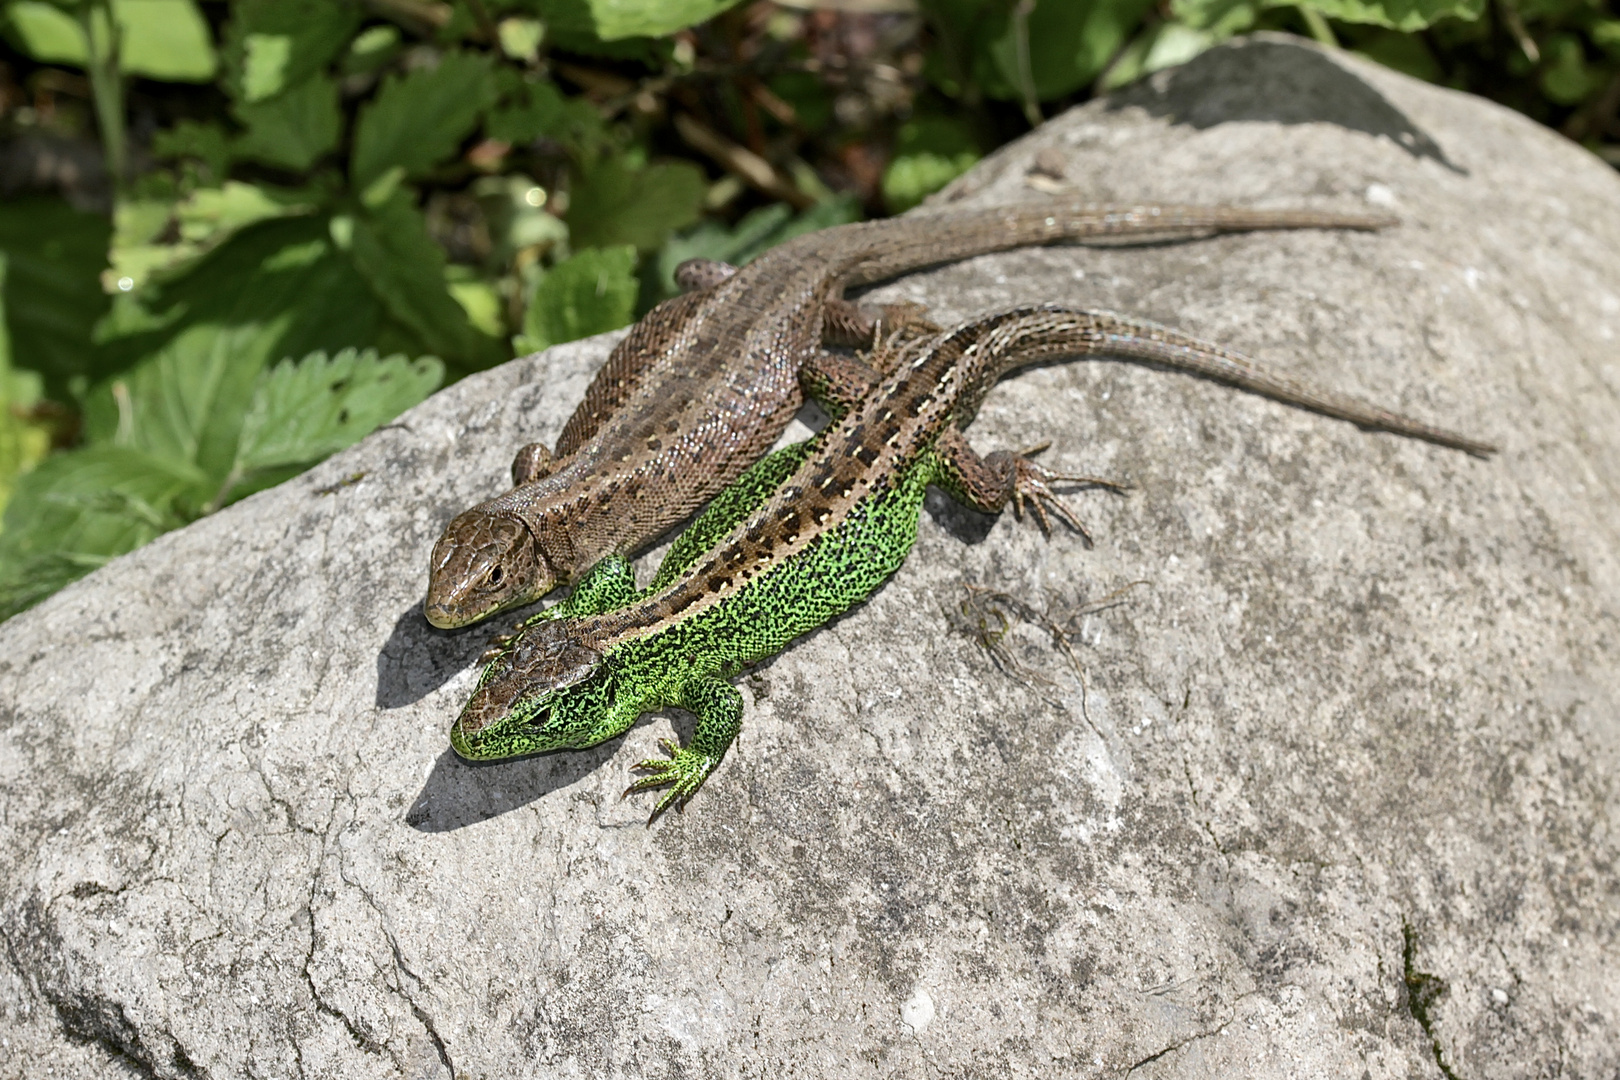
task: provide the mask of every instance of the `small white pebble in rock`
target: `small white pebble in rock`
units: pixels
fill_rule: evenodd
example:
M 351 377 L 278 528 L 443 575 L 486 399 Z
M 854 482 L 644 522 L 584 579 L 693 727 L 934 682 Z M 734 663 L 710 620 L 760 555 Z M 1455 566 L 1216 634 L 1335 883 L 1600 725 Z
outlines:
M 929 994 L 920 986 L 915 989 L 913 995 L 900 1006 L 900 1017 L 903 1023 L 912 1029 L 913 1034 L 920 1035 L 931 1022 L 935 1015 L 935 1006 Z
M 1498 1005 L 1503 1005 L 1507 1004 L 1509 1000 L 1509 996 L 1506 991 L 1500 988 L 1491 988 L 1490 995 L 1493 1001 Z
M 1368 203 L 1378 206 L 1394 206 L 1397 200 L 1394 191 L 1387 185 L 1380 183 L 1373 183 L 1368 186 L 1365 193 L 1365 197 Z

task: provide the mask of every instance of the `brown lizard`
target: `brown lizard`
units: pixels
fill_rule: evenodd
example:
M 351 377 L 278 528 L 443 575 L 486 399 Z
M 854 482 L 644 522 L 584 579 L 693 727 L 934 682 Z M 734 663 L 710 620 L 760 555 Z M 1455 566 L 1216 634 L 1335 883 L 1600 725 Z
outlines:
M 683 267 L 682 280 L 692 291 L 654 307 L 613 351 L 558 440 L 555 456 L 536 443 L 520 450 L 513 466 L 514 488 L 455 517 L 433 548 L 425 613 L 430 622 L 445 629 L 470 624 L 508 607 L 533 602 L 610 554 L 629 554 L 669 530 L 733 481 L 774 444 L 802 403 L 804 394 L 847 380 L 850 361 L 820 349 L 823 340 L 860 345 L 884 323 L 842 300 L 843 289 L 886 279 L 926 266 L 1022 246 L 1104 237 L 1144 240 L 1191 234 L 1294 228 L 1378 229 L 1395 223 L 1390 217 L 1318 211 L 1176 206 L 1099 207 L 1053 201 L 982 210 L 957 210 L 834 227 L 787 241 L 738 270 L 705 261 Z M 1369 407 L 1345 418 L 1445 443 L 1440 434 Z M 888 320 L 923 322 L 918 314 L 890 311 Z

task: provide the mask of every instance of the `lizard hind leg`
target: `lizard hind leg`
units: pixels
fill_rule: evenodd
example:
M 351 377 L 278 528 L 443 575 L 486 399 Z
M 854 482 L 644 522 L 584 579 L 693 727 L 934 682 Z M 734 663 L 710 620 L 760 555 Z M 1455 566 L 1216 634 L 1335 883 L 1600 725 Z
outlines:
M 1011 502 L 1016 517 L 1022 518 L 1026 503 L 1044 533 L 1051 535 L 1049 512 L 1071 527 L 1089 547 L 1093 538 L 1080 519 L 1052 487 L 1057 484 L 1075 484 L 1096 487 L 1121 495 L 1128 489 L 1126 484 L 1088 475 L 1055 473 L 1029 459 L 1049 447 L 1049 441 L 1020 451 L 995 451 L 980 458 L 957 429 L 950 429 L 935 446 L 938 463 L 936 482 L 962 503 L 982 512 L 999 513 Z
M 703 676 L 683 686 L 680 701 L 674 703 L 695 713 L 699 722 L 687 747 L 678 747 L 668 740 L 661 740 L 661 745 L 668 757 L 642 760 L 633 768 L 651 774 L 635 781 L 625 790 L 624 795 L 665 786 L 669 788 L 655 806 L 648 820 L 649 825 L 672 805 L 681 810 L 718 766 L 741 728 L 743 701 L 740 693 L 729 683 L 715 676 Z

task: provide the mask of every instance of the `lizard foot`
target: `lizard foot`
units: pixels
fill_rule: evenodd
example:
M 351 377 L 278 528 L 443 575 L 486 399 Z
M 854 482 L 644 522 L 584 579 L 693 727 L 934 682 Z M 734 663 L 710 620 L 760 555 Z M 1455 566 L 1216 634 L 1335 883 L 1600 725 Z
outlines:
M 1048 510 L 1080 535 L 1088 547 L 1092 544 L 1092 536 L 1071 509 L 1052 489 L 1052 484 L 1080 484 L 1098 487 L 1121 495 L 1129 489 L 1126 484 L 1088 475 L 1055 473 L 1031 461 L 1030 457 L 1048 448 L 1050 441 L 1017 452 L 1013 457 L 1014 474 L 1011 495 L 1015 516 L 1022 520 L 1026 502 L 1045 535 L 1050 535 L 1051 529 Z
M 503 633 L 492 638 L 479 658 L 479 663 L 487 663 L 495 658 L 505 651 L 508 645 L 517 637 L 517 633 Z
M 687 748 L 681 748 L 665 738 L 659 744 L 670 757 L 643 760 L 633 768 L 653 774 L 637 780 L 626 789 L 622 797 L 638 792 L 670 785 L 669 789 L 655 806 L 649 818 L 649 825 L 673 804 L 680 811 L 719 764 L 720 758 Z

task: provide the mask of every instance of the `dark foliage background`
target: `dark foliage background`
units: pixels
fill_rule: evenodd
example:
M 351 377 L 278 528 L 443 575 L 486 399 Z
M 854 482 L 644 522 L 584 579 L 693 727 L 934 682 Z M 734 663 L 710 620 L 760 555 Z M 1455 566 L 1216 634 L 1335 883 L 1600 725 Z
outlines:
M 24 608 L 115 555 L 309 467 L 454 379 L 534 349 L 622 326 L 673 290 L 672 267 L 695 254 L 741 261 L 801 231 L 907 209 L 1044 116 L 1253 29 L 1293 30 L 1427 79 L 1503 101 L 1620 165 L 1620 17 L 1599 0 L 379 0 L 4 0 L 0 23 L 0 619 Z

